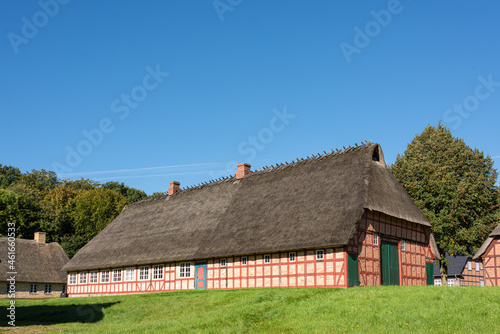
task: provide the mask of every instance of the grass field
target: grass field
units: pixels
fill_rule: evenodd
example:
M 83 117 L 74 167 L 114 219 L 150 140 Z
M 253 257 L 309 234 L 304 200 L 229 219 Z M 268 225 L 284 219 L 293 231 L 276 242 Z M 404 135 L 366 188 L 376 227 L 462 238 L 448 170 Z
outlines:
M 175 292 L 122 296 L 41 300 L 17 300 L 16 305 L 16 329 L 10 329 L 16 332 L 109 333 L 389 333 L 410 332 L 433 333 L 500 333 L 500 288 L 476 287 L 445 288 L 441 287 L 364 287 L 366 288 L 336 289 L 304 288 L 300 289 L 264 289 L 193 291 Z M 0 306 L 6 310 L 8 300 L 0 300 Z M 6 326 L 6 317 L 2 317 L 2 326 Z

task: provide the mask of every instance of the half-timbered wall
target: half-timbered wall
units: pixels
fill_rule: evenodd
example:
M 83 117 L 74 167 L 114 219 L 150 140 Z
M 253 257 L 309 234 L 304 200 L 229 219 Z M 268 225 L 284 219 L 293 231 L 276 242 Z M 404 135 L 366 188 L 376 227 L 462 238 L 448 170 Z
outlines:
M 486 286 L 500 286 L 500 240 L 497 236 L 490 244 L 486 251 L 482 256 L 483 263 L 484 269 L 484 278 Z
M 295 251 L 295 261 L 290 261 L 289 252 L 272 253 L 270 263 L 265 264 L 264 259 L 265 254 L 252 255 L 247 257 L 247 265 L 243 265 L 240 257 L 234 257 L 226 258 L 226 267 L 221 267 L 219 259 L 208 260 L 208 282 L 207 286 L 209 289 L 230 288 L 293 287 L 346 287 L 346 271 L 343 247 L 338 248 L 322 248 L 311 250 L 303 250 Z M 319 250 L 324 251 L 324 260 L 317 260 L 315 253 Z
M 242 256 L 209 259 L 201 262 L 207 263 L 207 289 L 229 289 L 275 287 L 347 287 L 347 271 L 344 247 L 333 247 L 264 254 L 255 254 L 244 256 L 247 258 L 246 265 L 242 263 Z M 68 276 L 68 296 L 81 296 L 115 294 L 124 294 L 181 290 L 189 290 L 194 289 L 195 273 L 195 263 L 190 261 L 190 275 L 186 278 L 180 278 L 180 263 L 163 263 L 163 279 L 153 279 L 152 265 L 147 266 L 149 270 L 149 279 L 140 281 L 139 273 L 141 266 L 103 269 L 96 271 L 70 272 Z M 134 281 L 125 281 L 126 269 L 134 269 Z M 121 270 L 121 281 L 113 283 L 113 270 Z M 109 282 L 102 283 L 102 273 L 109 270 Z M 317 250 L 324 252 L 323 260 L 317 260 Z M 91 283 L 90 276 L 94 272 L 97 277 L 97 283 Z M 71 274 L 76 274 L 76 283 L 72 284 L 71 279 Z M 290 252 L 295 253 L 295 261 L 290 261 Z M 264 259 L 266 255 L 270 255 L 270 263 L 265 263 Z M 81 283 L 80 275 L 86 276 L 85 283 Z M 226 262 L 226 267 L 220 266 L 223 258 Z
M 481 286 L 484 282 L 484 273 L 483 264 L 479 261 L 468 260 L 462 272 L 462 276 L 459 281 L 459 286 Z
M 398 244 L 399 251 L 400 273 L 400 285 L 426 285 L 426 263 L 434 263 L 434 258 L 430 249 L 427 233 L 422 225 L 412 223 L 399 219 L 391 217 L 381 213 L 366 210 L 357 229 L 357 234 L 348 246 L 348 252 L 359 254 L 359 276 L 360 286 L 376 286 L 381 285 L 381 273 L 380 246 L 383 241 L 392 242 Z M 374 238 L 378 238 L 378 242 L 374 242 Z

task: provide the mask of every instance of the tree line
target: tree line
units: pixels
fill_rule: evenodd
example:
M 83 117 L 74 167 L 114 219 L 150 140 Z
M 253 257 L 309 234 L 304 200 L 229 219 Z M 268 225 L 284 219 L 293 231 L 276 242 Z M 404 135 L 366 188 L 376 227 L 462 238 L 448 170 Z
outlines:
M 90 179 L 70 180 L 60 180 L 54 171 L 38 170 L 22 173 L 17 167 L 0 165 L 0 234 L 5 235 L 8 223 L 13 221 L 16 225 L 16 236 L 20 238 L 32 239 L 35 232 L 42 231 L 47 233 L 47 241 L 53 241 L 58 242 L 70 257 L 108 225 L 121 211 L 125 205 L 148 197 L 144 191 L 128 187 L 122 183 L 112 181 L 101 184 Z

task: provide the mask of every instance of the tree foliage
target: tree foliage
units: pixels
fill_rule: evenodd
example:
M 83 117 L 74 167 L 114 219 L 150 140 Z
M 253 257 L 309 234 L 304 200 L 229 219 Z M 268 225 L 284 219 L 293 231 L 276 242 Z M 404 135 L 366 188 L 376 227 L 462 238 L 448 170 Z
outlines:
M 128 203 L 130 203 L 138 201 L 147 198 L 147 196 L 145 192 L 144 191 L 133 188 L 126 186 L 123 182 L 121 183 L 114 181 L 110 181 L 102 185 L 103 188 L 115 191 L 116 192 L 127 198 Z
M 19 169 L 15 167 L 11 166 L 8 166 L 0 164 L 0 188 L 6 188 L 18 180 L 21 175 L 21 173 Z
M 39 170 L 34 170 L 21 174 L 17 182 L 21 183 L 34 190 L 38 190 L 43 192 L 49 189 L 54 188 L 61 183 L 57 176 L 55 172 L 51 171 L 47 171 L 43 169 Z
M 47 233 L 47 241 L 54 241 L 59 242 L 70 258 L 82 247 L 110 223 L 121 211 L 126 204 L 148 197 L 143 191 L 128 187 L 122 183 L 114 182 L 109 182 L 103 185 L 90 179 L 68 180 L 60 180 L 54 172 L 42 170 L 33 170 L 22 174 L 17 167 L 0 165 L 0 235 L 6 235 L 8 222 L 16 222 L 16 237 L 32 239 L 35 232 L 42 231 Z
M 43 213 L 42 204 L 38 199 L 36 195 L 28 191 L 22 191 L 22 187 L 16 187 L 15 191 L 4 189 L 0 189 L 0 227 L 3 235 L 7 230 L 7 224 L 10 222 L 16 222 L 16 236 L 23 238 L 32 238 L 34 233 L 40 229 Z
M 408 145 L 404 155 L 398 155 L 396 161 L 390 168 L 392 172 L 431 223 L 438 247 L 443 256 L 445 252 L 469 255 L 477 250 L 491 231 L 498 223 L 498 209 L 499 193 L 495 184 L 497 177 L 497 173 L 493 166 L 493 160 L 477 149 L 473 149 L 465 144 L 464 140 L 453 137 L 450 131 L 440 123 L 437 127 L 429 126 Z
M 119 194 L 111 190 L 102 188 L 97 188 L 89 191 L 82 192 L 75 197 L 74 202 L 75 207 L 72 212 L 74 221 L 75 230 L 76 234 L 83 236 L 86 240 L 90 240 L 109 224 L 121 211 L 127 203 L 126 199 Z

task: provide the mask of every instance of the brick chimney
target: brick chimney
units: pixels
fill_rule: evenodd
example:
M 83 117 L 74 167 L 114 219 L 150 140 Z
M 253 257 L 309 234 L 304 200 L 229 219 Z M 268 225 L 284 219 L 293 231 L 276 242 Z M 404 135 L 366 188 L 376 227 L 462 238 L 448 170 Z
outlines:
M 236 179 L 241 179 L 245 177 L 247 175 L 251 173 L 251 169 L 250 171 L 251 165 L 246 163 L 242 163 L 242 164 L 237 165 L 238 169 L 236 173 Z
M 44 232 L 36 232 L 34 235 L 34 239 L 37 244 L 45 244 L 46 242 L 46 233 Z
M 180 182 L 175 181 L 171 181 L 170 183 L 170 187 L 168 191 L 168 195 L 170 196 L 174 194 L 179 191 L 180 191 Z

